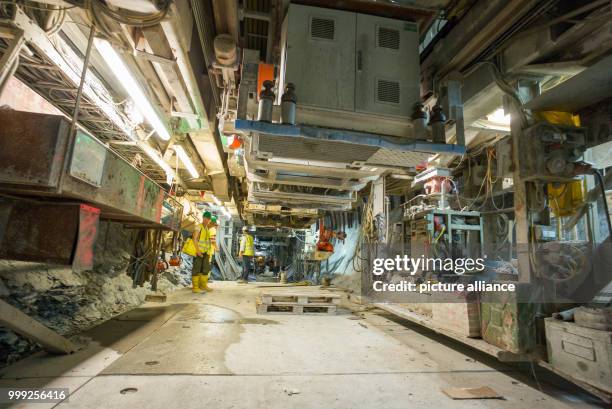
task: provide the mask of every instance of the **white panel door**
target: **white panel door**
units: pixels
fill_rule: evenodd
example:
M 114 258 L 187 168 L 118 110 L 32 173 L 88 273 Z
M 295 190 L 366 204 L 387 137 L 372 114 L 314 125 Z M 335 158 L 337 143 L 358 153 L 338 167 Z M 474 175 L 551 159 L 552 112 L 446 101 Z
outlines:
M 356 43 L 356 111 L 409 117 L 414 103 L 418 101 L 420 91 L 419 82 L 419 69 L 418 36 L 416 24 L 404 21 L 362 14 L 357 14 Z
M 294 82 L 295 86 L 299 105 L 310 105 L 325 108 L 354 111 L 355 83 L 355 36 L 356 14 L 351 12 L 291 4 L 288 14 L 286 44 L 284 56 L 285 62 L 284 83 Z

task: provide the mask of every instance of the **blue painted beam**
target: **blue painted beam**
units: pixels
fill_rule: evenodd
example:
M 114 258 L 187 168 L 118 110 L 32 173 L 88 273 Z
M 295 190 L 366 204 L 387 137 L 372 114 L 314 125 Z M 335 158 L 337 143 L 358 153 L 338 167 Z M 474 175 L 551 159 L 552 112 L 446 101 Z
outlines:
M 321 140 L 327 140 L 343 142 L 360 145 L 372 146 L 392 150 L 407 152 L 419 152 L 461 155 L 466 153 L 466 148 L 462 145 L 446 144 L 434 143 L 412 139 L 404 140 L 399 138 L 360 132 L 302 125 L 289 125 L 247 120 L 237 119 L 235 123 L 235 130 L 256 132 L 264 134 L 293 137 L 300 137 Z

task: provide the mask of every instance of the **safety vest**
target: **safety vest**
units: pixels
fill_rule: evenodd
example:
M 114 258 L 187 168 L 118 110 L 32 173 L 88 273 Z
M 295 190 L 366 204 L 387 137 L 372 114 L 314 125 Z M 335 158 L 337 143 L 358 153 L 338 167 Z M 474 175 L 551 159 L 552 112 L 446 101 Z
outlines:
M 204 226 L 205 225 L 200 225 L 200 234 L 198 242 L 198 245 L 200 252 L 205 253 L 209 253 L 211 249 L 210 230 L 209 228 Z
M 216 240 L 217 228 L 215 227 L 213 227 L 209 229 L 210 235 L 210 240 L 213 251 L 216 251 Z
M 244 234 L 242 238 L 244 241 L 244 246 L 243 255 L 248 256 L 254 256 L 254 239 L 252 235 L 248 234 Z

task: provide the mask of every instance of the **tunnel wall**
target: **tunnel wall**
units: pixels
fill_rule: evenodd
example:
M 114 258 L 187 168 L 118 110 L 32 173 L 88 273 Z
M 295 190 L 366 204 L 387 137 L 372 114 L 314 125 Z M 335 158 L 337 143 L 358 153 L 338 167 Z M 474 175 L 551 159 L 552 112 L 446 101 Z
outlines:
M 150 284 L 146 283 L 144 287 L 133 288 L 131 279 L 126 272 L 130 259 L 130 252 L 133 247 L 136 231 L 124 229 L 120 223 L 101 222 L 94 252 L 94 267 L 91 271 L 75 272 L 70 267 L 9 260 L 0 260 L 0 297 L 30 316 L 63 335 L 70 336 L 85 330 L 143 303 L 146 294 L 150 292 Z M 37 345 L 7 329 L 0 327 L 0 367 L 9 364 L 37 350 Z M 182 286 L 179 268 L 166 271 L 159 277 L 158 289 L 165 292 Z
M 360 240 L 361 226 L 357 221 L 354 226 L 345 229 L 347 236 L 344 242 L 337 240 L 333 240 L 334 252 L 327 261 L 322 262 L 321 269 L 321 277 L 330 276 L 334 285 L 344 288 L 350 291 L 357 292 L 360 290 L 361 277 L 359 271 L 359 260 L 355 258 L 355 253 Z

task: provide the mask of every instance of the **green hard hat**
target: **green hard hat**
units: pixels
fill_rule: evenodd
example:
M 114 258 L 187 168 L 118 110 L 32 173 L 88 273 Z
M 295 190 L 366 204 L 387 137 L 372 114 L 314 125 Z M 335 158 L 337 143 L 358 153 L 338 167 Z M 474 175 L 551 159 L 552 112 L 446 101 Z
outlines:
M 203 218 L 206 218 L 211 219 L 212 216 L 210 211 L 205 211 L 203 214 Z
M 211 218 L 211 222 L 216 223 L 218 219 L 217 218 L 216 216 L 212 216 Z

